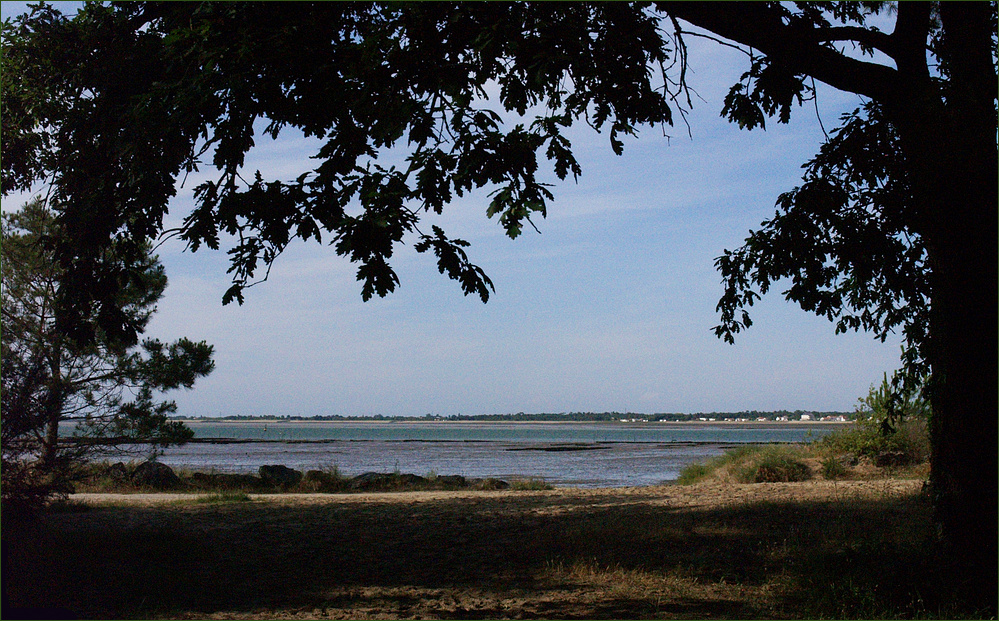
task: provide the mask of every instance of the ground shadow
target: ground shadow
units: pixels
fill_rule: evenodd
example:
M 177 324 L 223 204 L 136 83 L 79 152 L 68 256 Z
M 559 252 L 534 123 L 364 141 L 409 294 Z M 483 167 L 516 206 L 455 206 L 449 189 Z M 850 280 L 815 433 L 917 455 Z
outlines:
M 271 503 L 100 508 L 78 513 L 48 515 L 41 525 L 5 540 L 4 595 L 14 606 L 60 606 L 84 617 L 119 618 L 292 610 L 323 617 L 336 610 L 375 611 L 402 617 L 478 618 L 521 617 L 592 618 L 834 616 L 864 615 L 883 608 L 886 614 L 921 597 L 923 612 L 933 609 L 928 538 L 931 532 L 928 504 L 918 496 L 747 504 L 723 508 L 674 508 L 609 496 L 596 503 L 570 499 L 555 508 L 545 495 L 484 496 L 406 504 L 349 502 L 295 507 Z M 689 585 L 738 585 L 741 590 L 772 593 L 769 598 L 716 597 L 717 589 L 670 591 L 668 584 L 681 578 Z M 613 583 L 602 597 L 582 597 L 594 589 L 592 580 Z M 875 592 L 882 602 L 864 601 Z

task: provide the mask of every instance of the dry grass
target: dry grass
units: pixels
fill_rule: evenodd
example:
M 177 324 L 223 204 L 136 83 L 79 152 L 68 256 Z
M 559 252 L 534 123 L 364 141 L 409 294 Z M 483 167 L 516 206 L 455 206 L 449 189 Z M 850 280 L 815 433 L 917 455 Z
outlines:
M 254 502 L 172 504 L 175 496 L 79 497 L 94 507 L 91 511 L 50 513 L 35 529 L 4 540 L 4 591 L 15 606 L 60 606 L 85 617 L 128 618 L 892 618 L 903 616 L 975 616 L 951 600 L 932 559 L 930 510 L 917 481 L 814 481 L 805 483 L 711 484 L 618 490 L 565 490 L 518 492 L 419 492 L 357 495 L 253 496 Z

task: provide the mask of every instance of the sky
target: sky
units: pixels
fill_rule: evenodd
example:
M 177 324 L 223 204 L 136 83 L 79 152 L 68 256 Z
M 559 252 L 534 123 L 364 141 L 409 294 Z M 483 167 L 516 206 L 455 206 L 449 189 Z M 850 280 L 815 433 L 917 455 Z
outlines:
M 245 305 L 220 305 L 229 281 L 225 252 L 185 252 L 182 244 L 168 240 L 157 249 L 171 282 L 146 335 L 168 341 L 184 336 L 214 344 L 216 370 L 189 391 L 168 393 L 182 415 L 437 415 L 530 412 L 610 411 L 643 413 L 778 410 L 850 411 L 870 386 L 899 366 L 900 336 L 882 343 L 865 333 L 834 334 L 833 324 L 783 300 L 779 284 L 750 311 L 755 324 L 731 345 L 713 336 L 722 284 L 713 261 L 727 249 L 734 249 L 775 210 L 777 195 L 801 183 L 801 165 L 816 153 L 823 139 L 819 118 L 829 131 L 841 114 L 860 106 L 860 98 L 819 84 L 818 115 L 811 102 L 796 110 L 787 126 L 770 119 L 766 130 L 742 131 L 719 116 L 724 96 L 748 65 L 744 54 L 710 41 L 690 39 L 690 83 L 699 96 L 685 126 L 642 128 L 637 139 L 627 139 L 623 156 L 614 156 L 607 136 L 578 125 L 569 134 L 584 174 L 576 181 L 555 179 L 548 217 L 512 241 L 497 222 L 487 218 L 488 188 L 454 201 L 442 215 L 425 219 L 422 230 L 438 223 L 449 235 L 470 241 L 469 258 L 488 273 L 497 289 L 487 304 L 463 295 L 458 284 L 437 273 L 436 258 L 400 246 L 392 262 L 402 283 L 394 294 L 362 303 L 354 265 L 316 242 L 292 244 L 274 265 L 268 281 L 246 291 Z M 277 141 L 260 136 L 247 159 L 247 171 L 289 181 L 308 169 L 316 144 L 286 131 Z M 200 180 L 192 175 L 178 192 L 166 224 L 175 226 L 193 207 L 193 189 Z M 3 2 L 3 18 L 23 12 L 23 3 Z M 3 210 L 18 208 L 28 196 L 4 197 Z

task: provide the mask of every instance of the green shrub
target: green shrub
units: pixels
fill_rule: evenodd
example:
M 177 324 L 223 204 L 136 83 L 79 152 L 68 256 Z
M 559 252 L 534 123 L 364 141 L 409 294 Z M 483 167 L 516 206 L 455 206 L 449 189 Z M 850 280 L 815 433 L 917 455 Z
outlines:
M 316 470 L 309 470 L 305 472 L 303 479 L 297 486 L 296 491 L 303 492 L 321 492 L 326 493 L 347 491 L 350 487 L 350 479 L 342 474 L 339 469 L 337 464 L 323 466 Z
M 872 418 L 878 421 L 891 420 L 889 421 L 916 418 L 927 418 L 930 412 L 930 407 L 928 402 L 924 400 L 918 392 L 900 392 L 895 390 L 885 374 L 882 383 L 876 387 L 872 385 L 867 396 L 860 398 L 856 408 L 857 414 L 867 418 Z
M 737 479 L 742 480 L 739 464 L 747 460 L 762 451 L 762 446 L 748 444 L 727 450 L 721 455 L 714 457 L 703 463 L 696 463 L 686 466 L 680 473 L 676 483 L 685 485 L 695 483 L 710 477 L 720 469 L 727 467 L 733 470 Z
M 812 443 L 814 449 L 827 455 L 850 455 L 856 458 L 869 458 L 877 463 L 883 456 L 892 455 L 895 465 L 921 464 L 929 458 L 930 446 L 926 418 L 915 417 L 902 420 L 896 424 L 893 430 L 883 429 L 880 421 L 873 416 L 860 416 L 852 426 L 829 435 Z
M 758 460 L 754 460 L 751 466 L 752 477 L 750 482 L 791 482 L 804 481 L 811 478 L 811 472 L 807 465 L 798 459 L 793 452 L 782 447 L 775 449 L 771 449 L 761 452 Z
M 828 480 L 833 480 L 845 478 L 848 474 L 848 471 L 846 467 L 840 459 L 831 455 L 824 458 L 821 463 L 823 477 Z
M 677 480 L 678 484 L 691 484 L 713 476 L 720 470 L 726 469 L 736 481 L 744 483 L 804 481 L 811 478 L 811 472 L 807 465 L 799 459 L 802 453 L 800 449 L 779 445 L 771 446 L 747 445 L 732 449 L 703 463 L 690 464 L 682 470 Z

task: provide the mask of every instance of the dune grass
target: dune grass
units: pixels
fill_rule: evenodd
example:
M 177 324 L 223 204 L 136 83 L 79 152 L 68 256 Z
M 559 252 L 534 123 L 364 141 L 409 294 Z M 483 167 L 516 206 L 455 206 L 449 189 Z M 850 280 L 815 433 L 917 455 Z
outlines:
M 524 479 L 517 479 L 510 482 L 509 489 L 515 491 L 536 491 L 551 490 L 556 489 L 552 485 L 546 482 L 544 478 L 540 477 L 531 477 Z
M 709 480 L 717 480 L 744 483 L 805 481 L 814 478 L 841 480 L 890 477 L 899 478 L 925 478 L 928 472 L 929 442 L 926 418 L 912 418 L 899 422 L 892 433 L 884 433 L 875 417 L 862 417 L 854 424 L 806 444 L 747 445 L 728 450 L 723 454 L 704 462 L 691 464 L 682 470 L 676 482 L 682 486 Z

